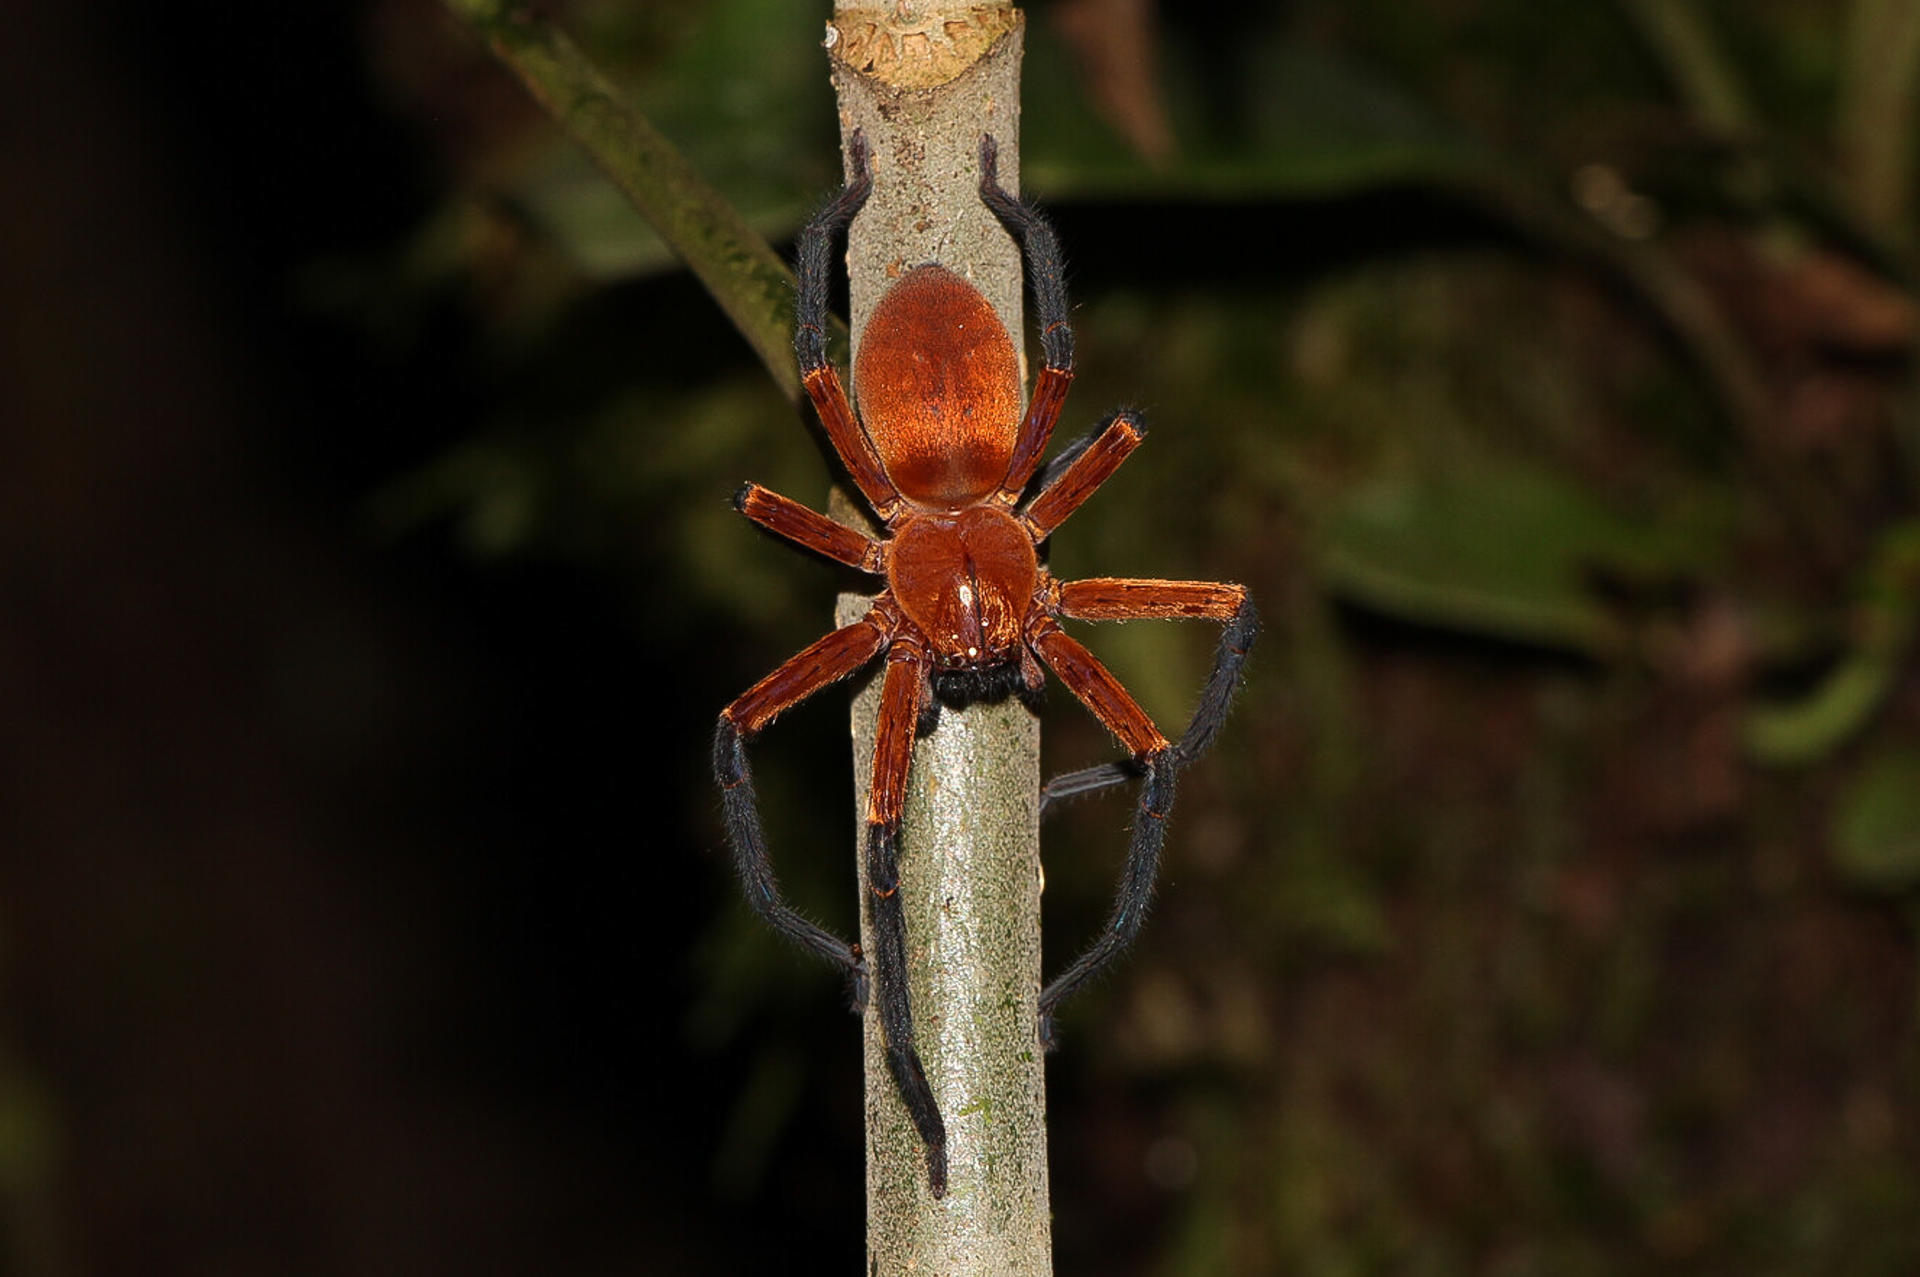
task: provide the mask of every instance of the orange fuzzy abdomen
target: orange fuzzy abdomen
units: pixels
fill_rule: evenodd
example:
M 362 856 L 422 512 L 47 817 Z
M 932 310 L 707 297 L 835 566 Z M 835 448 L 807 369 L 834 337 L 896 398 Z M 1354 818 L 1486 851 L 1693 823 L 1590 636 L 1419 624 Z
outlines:
M 1008 332 L 984 296 L 967 281 L 941 265 L 925 265 L 908 272 L 881 299 L 865 329 L 854 372 L 861 421 L 894 485 L 907 500 L 923 506 L 956 509 L 978 502 L 996 489 L 1007 473 L 1019 426 L 1020 379 L 1017 353 Z

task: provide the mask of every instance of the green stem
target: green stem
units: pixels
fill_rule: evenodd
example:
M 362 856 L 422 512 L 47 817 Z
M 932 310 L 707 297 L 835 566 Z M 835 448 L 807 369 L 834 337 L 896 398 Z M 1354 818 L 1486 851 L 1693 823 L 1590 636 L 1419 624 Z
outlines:
M 450 9 L 480 35 L 539 103 L 623 193 L 700 280 L 751 345 L 786 397 L 797 402 L 801 388 L 791 346 L 793 276 L 779 257 L 726 200 L 697 174 L 685 158 L 563 32 L 495 0 L 446 0 Z
M 1721 54 L 1709 28 L 1683 0 L 1624 0 L 1624 8 L 1638 25 L 1645 40 L 1666 68 L 1680 95 L 1697 119 L 1717 133 L 1730 136 L 1752 132 L 1752 115 L 1731 65 Z
M 1911 247 L 1913 237 L 1908 222 L 1911 200 L 1916 107 L 1920 105 L 1920 0 L 1855 0 L 1848 26 L 1835 127 L 1849 195 L 1856 212 L 1879 232 L 1893 236 L 1904 247 Z

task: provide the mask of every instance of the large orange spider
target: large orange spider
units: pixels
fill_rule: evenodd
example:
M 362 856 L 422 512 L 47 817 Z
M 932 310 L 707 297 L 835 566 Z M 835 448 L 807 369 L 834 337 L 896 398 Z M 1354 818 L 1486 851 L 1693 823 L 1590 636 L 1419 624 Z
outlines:
M 1122 742 L 1130 759 L 1059 776 L 1043 790 L 1043 801 L 1141 778 L 1127 861 L 1105 931 L 1039 995 L 1039 1040 L 1050 1048 L 1057 1005 L 1133 942 L 1154 887 L 1177 770 L 1209 746 L 1225 717 L 1258 624 L 1241 585 L 1111 578 L 1059 581 L 1044 567 L 1039 554 L 1051 533 L 1109 477 L 1145 436 L 1134 417 L 1118 413 L 1093 437 L 1067 449 L 1033 482 L 1072 377 L 1072 339 L 1058 243 L 1044 218 L 1000 188 L 994 139 L 982 138 L 980 198 L 1024 246 L 1046 361 L 1023 417 L 1016 345 L 983 294 L 939 263 L 912 268 L 889 288 L 870 317 L 853 374 L 861 412 L 857 418 L 824 347 L 831 242 L 863 206 L 872 186 L 867 146 L 858 132 L 848 146 L 854 178 L 800 235 L 796 349 L 805 384 L 833 447 L 886 532 L 877 540 L 753 483 L 741 488 L 735 503 L 746 516 L 781 537 L 886 582 L 865 615 L 803 649 L 722 711 L 714 740 L 714 765 L 737 872 L 750 905 L 780 932 L 845 969 L 863 1006 L 868 972 L 860 947 L 830 934 L 794 910 L 779 891 L 757 811 L 744 745 L 784 711 L 883 656 L 886 662 L 866 816 L 865 870 L 876 939 L 873 973 L 890 1071 L 926 1149 L 931 1191 L 942 1197 L 947 1177 L 944 1123 L 915 1049 L 907 980 L 905 923 L 898 891 L 897 846 L 914 740 L 933 726 L 940 708 L 1018 696 L 1035 706 L 1048 668 Z M 1060 617 L 1088 620 L 1208 618 L 1226 625 L 1193 721 L 1178 742 L 1170 742 L 1110 672 L 1057 622 Z

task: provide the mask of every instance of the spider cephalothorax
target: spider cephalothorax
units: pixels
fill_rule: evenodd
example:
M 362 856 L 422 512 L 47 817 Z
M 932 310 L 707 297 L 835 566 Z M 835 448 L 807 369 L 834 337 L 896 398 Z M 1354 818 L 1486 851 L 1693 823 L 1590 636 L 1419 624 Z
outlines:
M 1144 433 L 1131 415 L 1117 414 L 1084 445 L 1069 448 L 1027 496 L 1072 378 L 1072 343 L 1058 245 L 1043 218 L 999 187 L 993 138 L 982 138 L 981 199 L 1024 246 L 1041 325 L 1045 364 L 1023 415 L 1015 342 L 980 291 L 938 263 L 911 269 L 889 288 L 870 317 L 854 370 L 861 415 L 856 417 L 824 346 L 830 244 L 863 205 L 871 186 L 866 145 L 857 132 L 849 145 L 853 180 L 801 234 L 796 349 L 808 393 L 836 452 L 885 530 L 873 538 L 755 484 L 740 489 L 736 506 L 769 531 L 886 582 L 866 614 L 801 651 L 723 710 L 713 756 L 736 866 L 749 903 L 779 931 L 846 969 L 863 1004 L 869 975 L 861 950 L 797 914 L 778 891 L 754 800 L 744 744 L 788 708 L 886 655 L 868 806 L 865 864 L 876 941 L 872 976 L 891 1072 L 927 1151 L 930 1187 L 940 1197 L 946 1188 L 945 1126 L 914 1047 L 896 848 L 915 736 L 943 704 L 957 706 L 1016 695 L 1036 705 L 1047 667 L 1124 744 L 1130 758 L 1058 777 L 1045 787 L 1046 800 L 1139 778 L 1142 784 L 1125 869 L 1106 930 L 1040 994 L 1039 1041 L 1051 1046 L 1053 1010 L 1135 938 L 1152 891 L 1177 769 L 1206 748 L 1221 725 L 1258 625 L 1243 587 L 1231 584 L 1102 578 L 1060 582 L 1041 564 L 1039 548 L 1141 442 Z M 1199 707 L 1179 742 L 1169 742 L 1110 672 L 1057 623 L 1061 617 L 1089 620 L 1208 618 L 1226 625 Z

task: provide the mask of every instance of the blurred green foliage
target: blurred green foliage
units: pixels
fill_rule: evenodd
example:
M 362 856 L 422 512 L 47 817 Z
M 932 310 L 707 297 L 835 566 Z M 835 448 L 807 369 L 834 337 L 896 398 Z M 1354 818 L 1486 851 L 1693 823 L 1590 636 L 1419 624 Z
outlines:
M 1847 45 L 1847 8 L 1765 0 L 1629 0 L 1571 7 L 1503 0 L 1140 7 L 1083 0 L 1032 8 L 1024 122 L 1027 190 L 1055 208 L 1067 234 L 1083 362 L 1067 421 L 1133 402 L 1160 428 L 1055 547 L 1055 570 L 1247 580 L 1272 625 L 1223 743 L 1186 784 L 1165 902 L 1135 962 L 1072 1014 L 1054 1078 L 1056 1212 L 1064 1267 L 1107 1273 L 1911 1272 L 1920 1261 L 1911 930 L 1885 914 L 1920 875 L 1920 685 L 1914 664 L 1916 429 L 1911 146 L 1870 202 L 1845 160 L 1862 125 L 1847 77 L 1913 85 L 1913 42 Z M 747 476 L 818 505 L 828 481 L 800 421 L 674 270 L 667 250 L 562 137 L 525 113 L 478 115 L 461 186 L 422 238 L 387 317 L 451 288 L 490 325 L 499 367 L 492 425 L 373 499 L 384 528 L 443 526 L 481 555 L 556 559 L 627 583 L 639 634 L 710 649 L 716 689 L 751 678 L 826 625 L 832 577 L 750 533 L 723 500 Z M 784 0 L 589 1 L 549 7 L 759 232 L 780 241 L 838 178 L 818 14 Z M 808 977 L 733 915 L 716 920 L 700 1035 L 767 1031 L 752 1011 Z M 1102 914 L 1121 815 L 1089 805 L 1049 832 L 1049 931 L 1061 953 Z M 1142 624 L 1092 639 L 1163 724 L 1181 722 L 1207 663 L 1210 635 Z M 710 1170 L 733 1192 L 770 1191 L 753 1169 L 802 1095 L 783 1036 L 768 1033 L 767 1063 Z M 762 752 L 769 823 L 784 848 L 833 846 L 845 796 L 807 784 L 776 733 Z M 1071 705 L 1055 704 L 1047 752 L 1064 765 L 1111 750 Z M 784 872 L 830 916 L 848 866 L 789 853 Z

